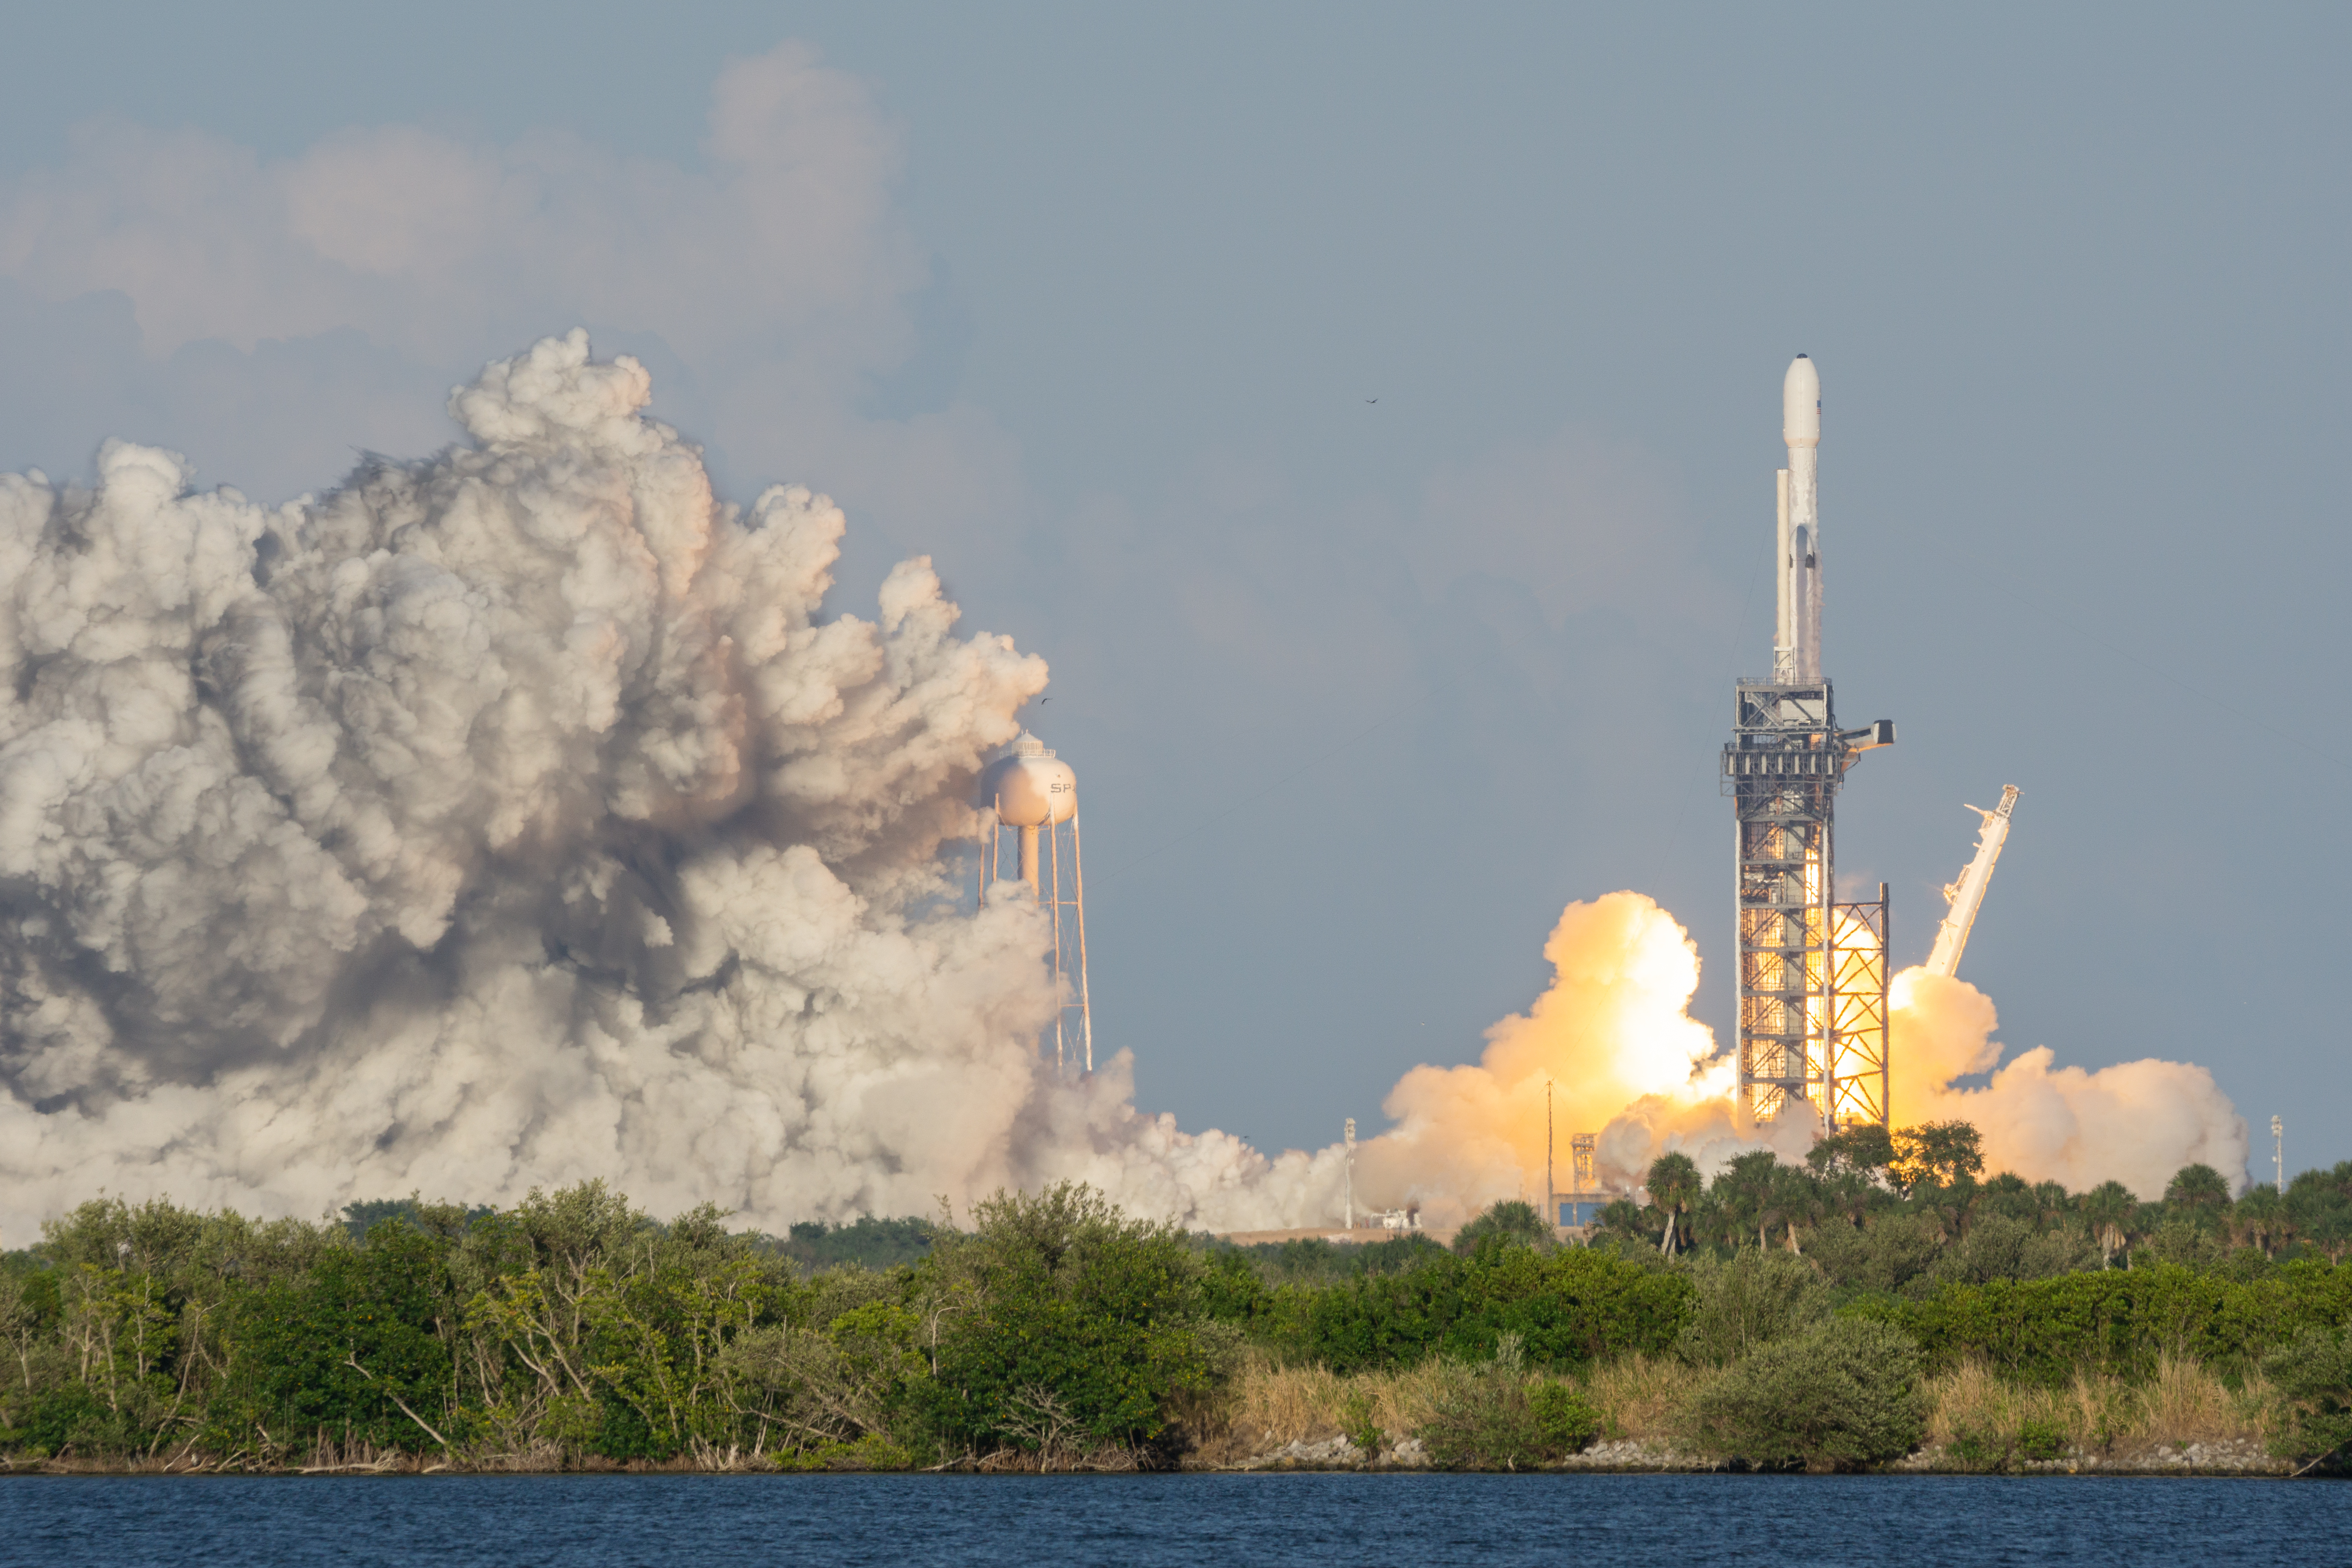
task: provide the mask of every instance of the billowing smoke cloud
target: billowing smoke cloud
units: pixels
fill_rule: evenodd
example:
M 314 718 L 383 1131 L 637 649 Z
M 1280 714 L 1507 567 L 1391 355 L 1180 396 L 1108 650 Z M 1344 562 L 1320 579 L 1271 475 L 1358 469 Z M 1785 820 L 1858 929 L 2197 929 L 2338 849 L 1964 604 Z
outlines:
M 2210 1164 L 2237 1184 L 2242 1177 L 2249 1151 L 2247 1125 L 2202 1066 L 2150 1059 L 2124 1062 L 2094 1071 L 2055 1066 L 2052 1049 L 2038 1046 L 1999 1066 L 2002 1047 L 1992 1038 L 1998 1019 L 1991 1000 L 1964 981 L 1911 968 L 1892 981 L 1892 1093 L 1900 1123 L 1964 1119 L 1980 1129 L 1989 1170 L 2013 1170 L 2031 1180 L 2057 1180 L 2075 1191 L 2116 1179 L 2147 1200 L 2158 1199 L 2177 1170 L 2193 1162 Z M 1979 1089 L 1953 1087 L 1960 1077 L 1990 1071 L 1990 1082 Z
M 882 585 L 877 620 L 819 615 L 845 520 L 824 499 L 780 486 L 742 512 L 716 501 L 695 448 L 643 415 L 649 380 L 632 360 L 593 363 L 578 332 L 492 366 L 449 401 L 469 440 L 426 462 L 371 462 L 326 497 L 268 510 L 226 489 L 192 494 L 177 456 L 110 443 L 89 490 L 0 479 L 0 1223 L 11 1236 L 99 1189 L 281 1213 L 406 1190 L 499 1202 L 535 1185 L 602 1175 L 659 1210 L 712 1199 L 756 1222 L 905 1211 L 1073 1174 L 1140 1206 L 1210 1225 L 1277 1219 L 1337 1181 L 1332 1160 L 1269 1163 L 1222 1133 L 1195 1138 L 1129 1110 L 1124 1058 L 1085 1086 L 1055 1083 L 1033 1051 L 1054 1005 L 1035 911 L 1011 901 L 976 916 L 956 904 L 941 846 L 975 831 L 966 787 L 1047 671 L 1001 637 L 961 637 L 928 560 L 902 563 Z
M 1571 1134 L 1598 1130 L 1597 1174 L 1612 1191 L 1633 1189 L 1654 1157 L 1671 1149 L 1688 1152 L 1710 1173 L 1740 1152 L 1768 1144 L 1796 1159 L 1811 1145 L 1811 1132 L 1795 1121 L 1742 1129 L 1731 1116 L 1732 1063 L 1709 1029 L 1686 1012 L 1699 980 L 1698 950 L 1673 916 L 1643 894 L 1622 891 L 1568 906 L 1543 949 L 1556 977 L 1527 1014 L 1509 1016 L 1487 1030 L 1488 1047 L 1476 1065 L 1415 1068 L 1401 1080 L 1383 1106 L 1399 1124 L 1359 1155 L 1374 1195 L 1420 1199 L 1437 1221 L 1454 1219 L 1499 1196 L 1541 1196 L 1549 1110 L 1555 1186 L 1569 1191 Z
M 1602 1175 L 1622 1191 L 1638 1182 L 1654 1142 L 1728 1154 L 1754 1144 L 1729 1124 L 1729 1061 L 1718 1056 L 1712 1033 L 1685 1010 L 1700 976 L 1697 950 L 1672 916 L 1645 896 L 1624 890 L 1568 906 L 1544 948 L 1556 979 L 1526 1015 L 1507 1017 L 1487 1031 L 1488 1047 L 1477 1065 L 1415 1068 L 1402 1079 L 1383 1105 L 1398 1124 L 1359 1155 L 1370 1193 L 1421 1200 L 1439 1220 L 1453 1219 L 1495 1198 L 1524 1194 L 1541 1200 L 1548 1114 L 1553 1130 L 1555 1184 L 1568 1191 L 1570 1136 L 1608 1127 L 1599 1152 Z

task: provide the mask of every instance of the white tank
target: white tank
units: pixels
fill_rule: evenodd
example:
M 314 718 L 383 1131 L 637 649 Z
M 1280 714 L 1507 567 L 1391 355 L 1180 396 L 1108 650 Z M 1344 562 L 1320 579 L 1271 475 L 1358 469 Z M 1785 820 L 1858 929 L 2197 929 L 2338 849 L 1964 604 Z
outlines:
M 1808 357 L 1801 354 L 1790 363 L 1784 380 L 1784 443 L 1791 447 L 1818 446 L 1821 436 L 1821 385 L 1817 369 Z
M 979 791 L 979 805 L 996 811 L 1003 826 L 1032 828 L 1065 823 L 1076 812 L 1075 773 L 1068 764 L 1055 759 L 1055 752 L 1024 731 L 1005 754 L 982 772 Z

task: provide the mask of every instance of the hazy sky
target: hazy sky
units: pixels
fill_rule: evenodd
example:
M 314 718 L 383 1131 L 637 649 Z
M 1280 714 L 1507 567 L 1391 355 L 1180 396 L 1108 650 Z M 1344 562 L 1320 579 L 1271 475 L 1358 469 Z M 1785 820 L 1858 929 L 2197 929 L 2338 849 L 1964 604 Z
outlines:
M 441 397 L 483 362 L 576 323 L 654 369 L 659 413 L 704 440 L 730 496 L 783 479 L 832 492 L 852 518 L 839 606 L 862 611 L 891 559 L 932 552 L 975 626 L 1009 632 L 1055 668 L 1041 731 L 1083 783 L 1098 1034 L 1136 1052 L 1142 1104 L 1277 1145 L 1326 1143 L 1415 1062 L 1474 1058 L 1485 1026 L 1532 1000 L 1561 904 L 1630 886 L 1688 924 L 1706 965 L 1698 1009 L 1727 1038 L 1730 814 L 1715 780 L 1735 675 L 1768 668 L 1780 377 L 1796 351 L 1821 363 L 1827 663 L 1847 721 L 1895 718 L 1902 742 L 1856 766 L 1840 816 L 1844 886 L 1893 885 L 1898 958 L 1923 957 L 1975 827 L 1960 805 L 2025 793 L 1963 973 L 2000 1005 L 2005 1041 L 2088 1068 L 2148 1054 L 2207 1063 L 2256 1129 L 2287 1116 L 2290 1168 L 2352 1157 L 2344 988 L 2351 739 L 2336 728 L 2344 626 L 2352 15 L 2338 7 L 1692 8 L 1626 17 L 1554 6 L 405 5 L 80 6 L 15 19 L 0 140 L 0 466 L 81 474 L 106 435 L 166 444 L 263 500 L 333 482 L 362 448 L 415 456 L 451 439 Z M 796 43 L 806 52 L 782 99 L 728 91 L 727 63 Z

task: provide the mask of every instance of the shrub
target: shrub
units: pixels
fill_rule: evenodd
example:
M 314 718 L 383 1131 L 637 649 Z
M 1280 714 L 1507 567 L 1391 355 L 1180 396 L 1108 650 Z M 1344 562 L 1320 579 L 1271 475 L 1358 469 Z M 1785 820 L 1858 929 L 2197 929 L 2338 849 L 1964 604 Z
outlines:
M 1948 1450 L 1949 1457 L 1970 1471 L 1995 1472 L 2006 1468 L 2011 1446 L 2006 1438 L 1990 1428 L 1965 1425 L 1955 1431 Z
M 1535 1206 L 1523 1201 L 1506 1200 L 1497 1202 L 1465 1225 L 1457 1233 L 1453 1243 L 1454 1251 L 1465 1257 L 1475 1253 L 1480 1243 L 1489 1237 L 1498 1238 L 1505 1246 L 1528 1246 L 1549 1250 L 1557 1245 L 1556 1232 Z
M 1805 1236 L 1806 1255 L 1837 1285 L 1854 1289 L 1894 1293 L 1920 1279 L 1937 1261 L 1944 1247 L 1938 1231 L 1924 1215 L 1883 1215 L 1867 1228 L 1839 1223 L 1822 1225 Z
M 1585 1247 L 1551 1251 L 1489 1245 L 1470 1259 L 1441 1255 L 1402 1275 L 1360 1279 L 1317 1291 L 1279 1290 L 1272 1316 L 1278 1342 L 1299 1359 L 1318 1361 L 1341 1373 L 1420 1362 L 1433 1352 L 1471 1361 L 1491 1355 L 1506 1333 L 1517 1335 L 1527 1359 L 1538 1365 L 1578 1366 L 1629 1352 L 1661 1352 L 1672 1348 L 1686 1320 L 1692 1291 L 1688 1280 L 1659 1265 L 1633 1262 Z
M 1518 1470 L 1558 1460 L 1588 1446 L 1599 1430 L 1600 1414 L 1580 1392 L 1564 1384 L 1530 1380 L 1517 1335 L 1506 1334 L 1493 1361 L 1483 1364 L 1449 1360 L 1431 1396 L 1431 1413 L 1418 1432 L 1433 1464 L 1444 1469 Z
M 2070 1435 L 2063 1424 L 2053 1419 L 2028 1417 L 2021 1423 L 2017 1436 L 2017 1450 L 2021 1457 L 2030 1461 L 2047 1462 L 2064 1458 L 2071 1447 Z
M 909 1449 L 877 1434 L 869 1434 L 853 1441 L 826 1443 L 810 1449 L 781 1453 L 774 1460 L 777 1468 L 790 1472 L 834 1471 L 901 1471 L 915 1468 L 916 1458 Z
M 1377 1424 L 1373 1401 L 1365 1391 L 1358 1389 L 1349 1392 L 1342 1404 L 1340 1420 L 1342 1431 L 1351 1444 L 1370 1458 L 1377 1455 L 1386 1444 L 1386 1434 Z
M 2088 1267 L 2093 1260 L 2087 1238 L 2081 1231 L 2044 1232 L 2021 1219 L 1998 1214 L 1978 1215 L 1964 1237 L 1936 1259 L 1927 1273 L 1936 1281 L 1981 1284 L 1999 1279 L 2034 1279 L 2058 1276 Z
M 1248 1326 L 1269 1315 L 1274 1306 L 1274 1296 L 1246 1256 L 1235 1247 L 1212 1256 L 1202 1279 L 1202 1309 L 1209 1318 Z
M 122 1423 L 89 1385 L 73 1381 L 23 1400 L 23 1414 L 16 1428 L 0 1428 L 0 1441 L 38 1458 L 121 1447 L 127 1440 Z
M 1601 1414 L 1581 1392 L 1568 1384 L 1558 1383 L 1538 1383 L 1530 1387 L 1527 1395 L 1537 1430 L 1546 1447 L 1562 1455 L 1577 1453 L 1589 1447 L 1601 1430 Z
M 2078 1369 L 2133 1379 L 2152 1376 L 2162 1355 L 2172 1352 L 2221 1367 L 2237 1366 L 2290 1342 L 2303 1327 L 2333 1325 L 2352 1318 L 2352 1272 L 2299 1261 L 2281 1266 L 2248 1281 L 2169 1266 L 2073 1273 L 2038 1281 L 1996 1280 L 1979 1285 L 1949 1285 L 1916 1301 L 1860 1300 L 1845 1310 L 1891 1323 L 1918 1342 L 1931 1369 L 1941 1371 L 1978 1358 L 2007 1378 L 2059 1387 L 2069 1385 Z
M 1726 1365 L 1765 1343 L 1816 1326 L 1830 1315 L 1829 1287 L 1805 1260 L 1793 1255 L 1747 1250 L 1727 1264 L 1704 1255 L 1678 1268 L 1694 1287 L 1691 1317 L 1676 1340 L 1676 1351 L 1694 1364 Z
M 1101 1448 L 1136 1449 L 1165 1435 L 1177 1400 L 1207 1388 L 1216 1374 L 1212 1348 L 1196 1332 L 1201 1270 L 1181 1231 L 1129 1219 L 1092 1188 L 1066 1184 L 1036 1194 L 1002 1194 L 978 1206 L 976 1236 L 939 1239 L 920 1275 L 933 1293 L 938 1331 L 934 1375 L 914 1388 L 939 1434 L 953 1447 L 1031 1453 L 1045 1467 L 1077 1462 Z
M 1801 1463 L 1811 1470 L 1851 1469 L 1899 1458 L 1916 1446 L 1924 1432 L 1926 1407 L 1917 1385 L 1920 1354 L 1910 1338 L 1883 1324 L 1853 1318 L 1838 1318 L 1801 1335 L 1767 1343 L 1717 1375 L 1698 1395 L 1693 1411 L 1696 1434 L 1703 1449 L 1769 1467 Z
M 2352 1441 L 2352 1346 L 2330 1330 L 2309 1326 L 2289 1344 L 2273 1352 L 2263 1363 L 2263 1371 L 2276 1388 L 2288 1420 L 2273 1447 L 2281 1457 L 2314 1463 L 2342 1452 Z
M 2064 1458 L 2071 1446 L 2069 1432 L 2062 1423 L 2048 1418 L 2028 1416 L 2020 1421 L 2013 1432 L 1989 1426 L 1963 1426 L 1955 1430 L 1948 1454 L 1970 1470 L 1998 1473 L 2011 1468 L 2015 1461 L 2046 1462 Z

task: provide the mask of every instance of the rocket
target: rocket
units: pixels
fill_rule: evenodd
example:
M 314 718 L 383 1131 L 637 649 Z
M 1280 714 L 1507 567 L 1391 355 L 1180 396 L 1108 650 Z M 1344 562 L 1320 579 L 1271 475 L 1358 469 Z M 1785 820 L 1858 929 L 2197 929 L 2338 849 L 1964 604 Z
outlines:
M 1783 382 L 1783 422 L 1789 465 L 1778 475 L 1778 615 L 1775 647 L 1775 679 L 1812 680 L 1821 679 L 1822 586 L 1818 508 L 1818 449 L 1821 434 L 1821 384 L 1814 363 L 1801 353 L 1791 362 Z

